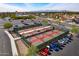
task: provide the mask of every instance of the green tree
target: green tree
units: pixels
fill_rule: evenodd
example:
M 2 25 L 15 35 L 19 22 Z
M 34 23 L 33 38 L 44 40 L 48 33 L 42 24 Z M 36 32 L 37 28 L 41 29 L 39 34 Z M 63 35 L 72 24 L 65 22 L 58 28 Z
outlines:
M 32 15 L 24 16 L 17 16 L 14 14 L 12 14 L 11 17 L 13 19 L 35 19 L 36 17 Z
M 31 19 L 35 19 L 36 17 L 32 15 L 29 15 L 28 18 Z
M 48 25 L 48 20 L 43 20 L 42 23 L 42 25 Z
M 74 33 L 78 33 L 79 32 L 79 28 L 74 25 L 72 25 L 71 32 Z
M 31 46 L 30 48 L 29 46 L 28 53 L 27 55 L 30 56 L 35 56 L 37 54 L 38 50 L 35 46 Z
M 11 14 L 10 16 L 13 20 L 14 18 L 15 20 L 16 16 L 15 14 Z
M 13 24 L 9 22 L 5 22 L 7 23 L 4 23 L 4 28 L 8 29 L 12 27 L 13 25 Z

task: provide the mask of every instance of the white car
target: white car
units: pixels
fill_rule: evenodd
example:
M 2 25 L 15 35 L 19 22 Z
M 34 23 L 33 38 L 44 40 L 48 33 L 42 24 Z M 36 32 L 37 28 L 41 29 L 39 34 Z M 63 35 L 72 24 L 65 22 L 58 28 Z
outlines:
M 62 39 L 61 39 L 57 41 L 61 44 L 64 44 L 64 40 Z
M 68 43 L 69 38 L 68 40 L 68 38 L 64 38 L 57 41 L 59 42 L 59 43 L 64 45 L 64 44 Z

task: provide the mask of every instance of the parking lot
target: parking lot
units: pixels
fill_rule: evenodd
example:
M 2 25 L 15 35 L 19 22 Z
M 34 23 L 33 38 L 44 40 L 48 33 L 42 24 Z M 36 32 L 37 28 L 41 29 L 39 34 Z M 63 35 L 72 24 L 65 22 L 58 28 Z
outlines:
M 79 38 L 75 37 L 74 36 L 73 41 L 66 45 L 65 46 L 63 49 L 64 50 L 57 51 L 59 52 L 54 51 L 52 52 L 52 56 L 79 56 L 79 50 L 78 52 L 79 48 Z M 2 30 L 3 26 L 2 27 L 3 23 L 7 22 L 5 21 L 9 22 L 7 21 L 9 20 L 3 21 L 1 18 L 0 20 L 0 29 L 1 27 L 0 32 L 0 48 L 1 46 L 0 51 L 0 55 L 10 55 L 11 57 L 12 54 L 11 49 L 10 42 L 9 38 L 5 35 L 3 28 Z M 20 21 L 16 20 L 12 21 L 12 23 L 20 26 L 24 26 L 23 25 Z M 20 23 L 21 23 L 21 24 L 20 25 Z
M 75 38 L 74 36 L 74 40 L 70 43 L 65 46 L 63 50 L 61 50 L 58 52 L 53 51 L 52 54 L 52 56 L 79 56 L 79 38 Z

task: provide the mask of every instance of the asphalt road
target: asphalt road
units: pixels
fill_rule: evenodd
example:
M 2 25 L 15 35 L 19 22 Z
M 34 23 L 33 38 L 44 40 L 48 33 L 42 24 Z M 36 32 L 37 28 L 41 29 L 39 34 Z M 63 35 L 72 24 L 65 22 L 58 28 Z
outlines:
M 6 34 L 5 34 L 3 29 L 0 29 L 0 56 L 11 56 L 12 55 L 11 48 L 10 40 Z

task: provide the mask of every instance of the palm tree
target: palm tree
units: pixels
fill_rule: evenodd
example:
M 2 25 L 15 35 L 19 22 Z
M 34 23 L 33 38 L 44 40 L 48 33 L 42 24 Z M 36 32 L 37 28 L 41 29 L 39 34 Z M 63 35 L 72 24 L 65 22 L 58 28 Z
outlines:
M 28 53 L 27 55 L 30 56 L 35 56 L 37 54 L 38 50 L 35 46 L 31 46 L 30 48 L 29 46 Z
M 60 19 L 56 19 L 56 23 L 59 24 L 60 24 Z

